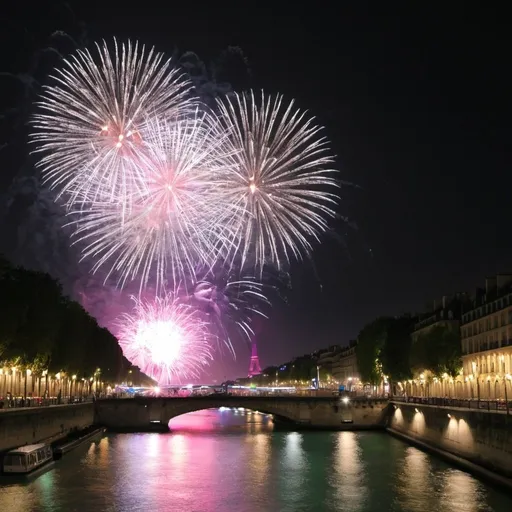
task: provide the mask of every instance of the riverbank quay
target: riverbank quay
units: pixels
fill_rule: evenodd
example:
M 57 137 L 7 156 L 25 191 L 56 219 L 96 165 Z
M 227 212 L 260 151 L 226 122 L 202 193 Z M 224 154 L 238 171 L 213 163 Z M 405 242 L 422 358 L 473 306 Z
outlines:
M 40 407 L 18 408 L 3 409 L 0 413 L 0 452 L 29 444 L 41 442 L 51 443 L 66 437 L 72 432 L 88 428 L 94 424 L 95 416 L 94 404 L 90 402 L 67 405 L 57 405 Z
M 462 468 L 498 485 L 512 491 L 512 416 L 496 411 L 427 405 L 394 401 L 390 406 L 387 430 L 390 434 L 437 454 Z

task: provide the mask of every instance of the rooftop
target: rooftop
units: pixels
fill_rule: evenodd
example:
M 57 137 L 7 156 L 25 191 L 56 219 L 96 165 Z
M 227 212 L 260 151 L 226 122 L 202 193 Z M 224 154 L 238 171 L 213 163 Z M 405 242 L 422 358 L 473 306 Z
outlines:
M 497 278 L 486 278 L 486 288 L 478 288 L 475 292 L 472 300 L 463 309 L 463 314 L 474 310 L 482 306 L 489 304 L 506 296 L 512 294 L 512 276 L 508 275 L 497 276 Z M 501 284 L 499 278 L 502 277 Z
M 29 453 L 30 453 L 39 449 L 45 448 L 47 445 L 43 443 L 39 443 L 41 444 L 35 444 L 23 446 L 9 451 L 8 453 L 10 454 Z

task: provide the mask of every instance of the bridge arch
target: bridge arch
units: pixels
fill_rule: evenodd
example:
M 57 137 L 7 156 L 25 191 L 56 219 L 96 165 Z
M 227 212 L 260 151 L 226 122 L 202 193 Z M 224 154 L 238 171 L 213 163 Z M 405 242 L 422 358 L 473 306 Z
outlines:
M 162 403 L 158 421 L 163 424 L 167 424 L 173 419 L 186 414 L 203 410 L 214 409 L 218 409 L 224 407 L 231 409 L 243 408 L 243 409 L 268 415 L 272 415 L 278 423 L 295 423 L 299 421 L 299 415 L 290 410 L 281 406 L 269 404 L 262 400 L 257 403 L 251 397 L 249 402 L 242 397 L 238 400 L 234 399 L 239 397 L 225 397 L 228 399 L 219 398 L 207 400 L 201 399 L 197 400 L 194 398 L 186 399 L 182 402 L 178 399 L 172 399 L 166 400 Z M 156 411 L 151 411 L 153 416 Z
M 238 407 L 273 415 L 276 420 L 285 420 L 316 428 L 382 428 L 386 424 L 388 400 L 351 399 L 346 401 L 337 397 L 257 396 L 239 396 L 211 395 L 202 397 L 175 398 L 157 397 L 143 397 L 120 399 L 100 399 L 95 404 L 95 423 L 115 430 L 126 431 L 143 431 L 160 426 L 168 428 L 169 421 L 180 415 L 200 410 L 224 407 Z

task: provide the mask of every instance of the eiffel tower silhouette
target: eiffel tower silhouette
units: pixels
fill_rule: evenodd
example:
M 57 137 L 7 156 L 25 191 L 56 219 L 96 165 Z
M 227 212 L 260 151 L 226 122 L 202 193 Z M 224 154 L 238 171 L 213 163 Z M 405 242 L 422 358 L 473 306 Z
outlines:
M 260 365 L 255 338 L 254 336 L 251 341 L 251 346 L 252 346 L 250 362 L 248 376 L 251 377 L 261 374 L 261 369 Z

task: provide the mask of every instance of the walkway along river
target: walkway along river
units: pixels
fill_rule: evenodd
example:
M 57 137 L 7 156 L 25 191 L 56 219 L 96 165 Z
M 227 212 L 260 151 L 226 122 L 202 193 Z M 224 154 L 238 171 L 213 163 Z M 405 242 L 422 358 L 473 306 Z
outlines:
M 110 434 L 97 442 L 78 449 L 67 455 L 45 474 L 25 485 L 9 484 L 0 488 L 0 511 L 19 512 L 93 512 L 109 511 L 116 512 L 275 512 L 385 511 L 424 512 L 428 511 L 471 512 L 484 511 L 509 512 L 512 508 L 512 497 L 481 482 L 470 475 L 395 438 L 380 432 L 274 432 L 272 419 L 265 415 L 245 410 L 216 410 L 198 411 L 171 420 L 171 432 L 166 434 Z

